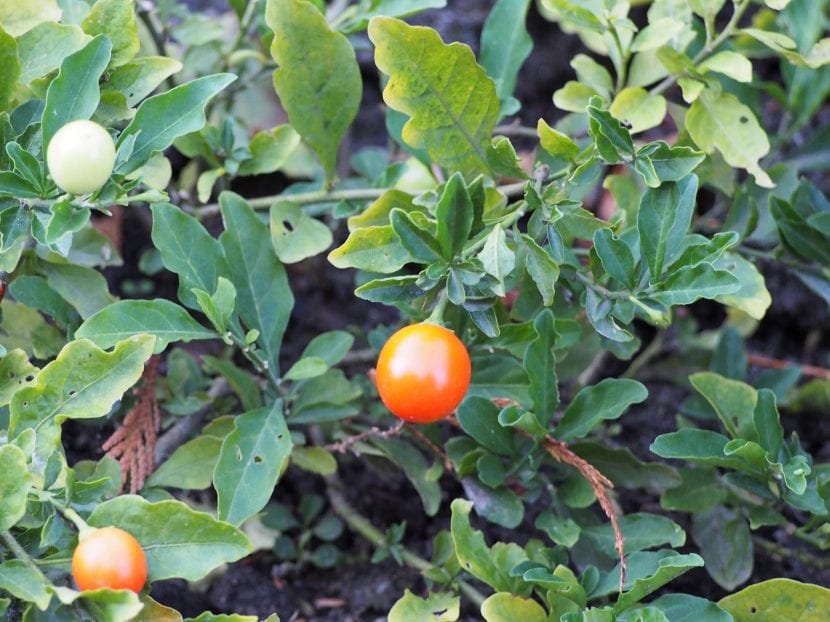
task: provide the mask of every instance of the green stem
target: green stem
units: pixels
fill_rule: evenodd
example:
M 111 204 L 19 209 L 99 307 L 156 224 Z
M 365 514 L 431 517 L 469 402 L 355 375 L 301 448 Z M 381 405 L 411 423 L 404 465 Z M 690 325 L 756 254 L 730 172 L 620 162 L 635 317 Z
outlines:
M 88 535 L 95 530 L 73 509 L 56 500 L 53 495 L 46 491 L 37 492 L 38 498 L 51 504 L 68 520 L 75 525 L 79 533 L 79 539 L 83 539 Z
M 661 352 L 665 341 L 665 336 L 663 332 L 659 331 L 647 347 L 642 350 L 620 377 L 630 379 L 636 377 L 640 370 L 644 367 L 657 355 Z
M 618 93 L 624 88 L 627 78 L 628 55 L 624 52 L 622 43 L 616 30 L 616 28 L 611 28 L 610 32 L 615 44 L 619 58 L 619 64 L 616 68 L 617 72 L 615 92 Z
M 734 8 L 732 17 L 719 35 L 704 45 L 704 46 L 692 60 L 693 64 L 697 65 L 708 58 L 722 44 L 733 35 L 738 26 L 739 22 L 751 4 L 751 0 L 734 0 L 733 4 Z M 658 94 L 662 93 L 675 84 L 680 76 L 669 76 L 651 90 L 651 94 Z
M 247 199 L 248 203 L 255 209 L 268 209 L 274 203 L 278 201 L 285 201 L 299 206 L 329 203 L 336 203 L 342 201 L 367 201 L 379 199 L 390 188 L 360 188 L 329 191 L 321 190 L 292 194 L 281 194 Z M 523 193 L 526 182 L 519 182 L 498 187 L 498 190 L 509 198 L 514 197 Z M 194 210 L 197 216 L 201 218 L 215 215 L 219 213 L 219 204 L 208 204 Z
M 604 287 L 593 282 L 593 280 L 584 274 L 576 270 L 574 270 L 575 277 L 590 289 L 604 297 L 610 299 L 622 300 L 623 299 L 627 300 L 632 296 L 632 292 L 627 290 L 619 291 L 611 291 Z
M 438 296 L 435 306 L 429 316 L 424 322 L 432 324 L 443 325 L 443 315 L 448 304 L 448 298 L 446 289 L 442 289 Z
M 23 562 L 45 580 L 46 579 L 42 572 L 38 567 L 34 560 L 23 548 L 17 541 L 9 530 L 0 531 L 0 538 L 6 546 L 14 555 L 18 559 Z
M 354 532 L 360 535 L 375 546 L 380 547 L 385 545 L 384 535 L 352 507 L 341 492 L 339 480 L 330 476 L 327 479 L 327 496 L 332 508 Z M 421 572 L 431 569 L 433 565 L 428 561 L 409 551 L 404 549 L 401 556 L 404 562 L 409 566 Z M 462 593 L 479 607 L 485 601 L 485 596 L 472 586 L 461 578 L 456 578 L 459 588 Z
M 229 330 L 228 334 L 234 345 L 240 348 L 243 354 L 252 364 L 259 373 L 263 375 L 275 390 L 280 394 L 284 394 L 284 388 L 281 384 L 280 379 L 275 375 L 268 362 L 263 359 L 253 345 L 246 345 L 243 339 Z

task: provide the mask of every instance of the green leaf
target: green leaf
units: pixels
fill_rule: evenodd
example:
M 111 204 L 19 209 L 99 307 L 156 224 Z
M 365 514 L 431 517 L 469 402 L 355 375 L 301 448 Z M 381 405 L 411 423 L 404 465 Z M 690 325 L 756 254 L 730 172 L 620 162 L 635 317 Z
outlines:
M 424 513 L 428 516 L 435 516 L 440 506 L 442 498 L 442 490 L 436 473 L 430 469 L 430 465 L 419 450 L 410 444 L 397 439 L 383 439 L 377 438 L 372 440 L 372 444 L 380 448 L 384 455 L 391 461 L 400 467 L 417 492 L 422 502 Z
M 661 140 L 646 145 L 639 150 L 635 162 L 635 168 L 642 174 L 639 165 L 642 159 L 647 159 L 657 182 L 678 182 L 690 175 L 705 159 L 704 154 L 690 147 L 682 146 L 670 146 Z M 657 187 L 660 183 L 648 184 L 652 187 Z
M 556 261 L 547 250 L 538 245 L 530 236 L 522 234 L 520 238 L 527 252 L 526 261 L 526 268 L 529 275 L 535 284 L 537 289 L 542 297 L 543 306 L 550 306 L 554 303 L 555 286 L 560 274 L 560 269 Z
M 625 543 L 625 549 L 627 554 L 663 545 L 668 545 L 674 547 L 682 547 L 686 541 L 686 534 L 680 526 L 670 519 L 659 515 L 644 513 L 632 513 L 620 517 L 619 524 Z M 595 549 L 612 558 L 617 555 L 615 547 L 615 535 L 612 526 L 608 523 L 583 527 L 581 531 L 581 537 L 591 544 Z
M 345 36 L 331 30 L 325 17 L 312 3 L 300 0 L 267 0 L 264 18 L 275 35 L 270 51 L 279 66 L 274 75 L 274 85 L 292 126 L 314 150 L 320 158 L 329 182 L 333 180 L 339 142 L 356 115 L 360 105 L 362 92 L 362 81 L 354 50 Z
M 766 172 L 761 169 L 758 161 L 769 153 L 770 145 L 767 135 L 761 127 L 751 109 L 742 103 L 731 93 L 715 94 L 706 88 L 691 106 L 686 118 L 687 129 L 695 143 L 705 152 L 709 154 L 716 150 L 720 152 L 727 163 L 735 167 L 746 169 L 754 178 L 759 186 L 768 188 L 774 187 L 774 183 Z
M 578 82 L 591 88 L 604 100 L 610 99 L 611 94 L 614 90 L 614 84 L 610 73 L 605 67 L 589 56 L 585 54 L 576 54 L 570 63 L 571 67 L 575 70 Z M 579 112 L 584 112 L 584 108 Z
M 650 24 L 639 31 L 632 42 L 630 49 L 634 53 L 658 49 L 668 44 L 676 37 L 684 32 L 690 26 L 686 22 L 666 15 L 655 20 L 650 20 Z
M 203 355 L 202 360 L 206 372 L 220 374 L 226 378 L 231 388 L 240 400 L 244 410 L 252 410 L 262 406 L 262 402 L 259 385 L 250 372 L 237 366 L 230 360 Z
M 232 74 L 223 73 L 201 77 L 157 95 L 148 98 L 139 106 L 133 119 L 118 137 L 117 147 L 121 146 L 128 137 L 135 136 L 135 141 L 131 154 L 127 160 L 116 168 L 119 173 L 130 173 L 146 163 L 154 153 L 162 151 L 171 145 L 176 138 L 201 129 L 205 123 L 205 108 L 210 100 L 237 78 Z
M 597 96 L 597 91 L 593 88 L 580 82 L 574 81 L 569 81 L 561 88 L 554 92 L 553 101 L 556 107 L 566 112 L 585 113 L 587 107 L 592 97 Z
M 726 436 L 712 431 L 692 428 L 686 428 L 673 433 L 659 435 L 650 446 L 650 450 L 658 456 L 669 459 L 682 459 L 709 465 L 751 472 L 758 472 L 753 466 L 737 455 L 727 455 L 724 450 L 729 440 Z
M 109 37 L 112 43 L 112 57 L 110 61 L 110 67 L 117 67 L 123 65 L 132 59 L 138 51 L 140 45 L 135 11 L 134 0 L 97 0 L 82 23 L 82 27 L 85 32 L 93 36 L 101 34 Z
M 179 299 L 187 306 L 193 309 L 198 309 L 198 303 L 192 289 L 197 288 L 207 292 L 217 291 L 219 276 L 229 276 L 230 270 L 221 245 L 197 220 L 174 205 L 159 203 L 151 206 L 153 218 L 152 241 L 161 254 L 161 258 L 165 267 L 179 276 Z
M 293 381 L 304 380 L 320 376 L 326 372 L 330 366 L 324 359 L 316 356 L 305 356 L 292 365 L 284 375 L 284 379 Z
M 168 487 L 189 490 L 204 490 L 211 486 L 213 472 L 218 459 L 223 440 L 212 436 L 203 435 L 195 438 L 178 447 L 169 458 L 159 465 L 150 477 L 146 481 L 145 485 L 151 487 Z
M 739 82 L 748 83 L 752 81 L 752 63 L 747 57 L 734 51 L 726 50 L 713 55 L 700 64 L 697 68 L 704 72 L 713 71 L 725 75 Z
M 236 305 L 236 290 L 232 283 L 224 277 L 218 277 L 216 292 L 211 295 L 204 291 L 197 288 L 192 290 L 199 306 L 219 333 L 225 332 Z
M 609 112 L 626 126 L 632 134 L 638 133 L 659 126 L 665 118 L 667 107 L 664 96 L 651 94 L 641 87 L 629 87 L 619 92 L 609 107 Z
M 318 357 L 322 359 L 330 366 L 336 365 L 345 357 L 353 345 L 355 339 L 353 335 L 343 330 L 336 330 L 320 334 L 313 338 L 306 347 L 302 353 L 302 357 Z
M 559 404 L 559 395 L 556 371 L 556 361 L 554 350 L 558 336 L 555 329 L 555 323 L 553 314 L 548 308 L 539 313 L 533 321 L 533 325 L 536 337 L 528 346 L 523 357 L 523 366 L 528 376 L 529 382 L 529 391 L 532 401 L 532 409 L 538 420 L 544 427 L 548 426 L 554 415 Z
M 0 6 L 0 22 L 7 33 L 15 37 L 24 33 L 41 23 L 49 21 L 56 21 L 60 19 L 62 11 L 56 0 L 4 0 Z
M 277 401 L 270 407 L 266 407 L 237 416 L 234 420 L 234 430 L 225 438 L 213 476 L 218 499 L 218 516 L 223 520 L 235 525 L 239 525 L 265 507 L 279 478 L 287 466 L 292 447 L 292 442 L 284 419 L 282 401 Z
M 357 14 L 341 29 L 347 32 L 353 32 L 365 29 L 369 21 L 373 17 L 381 15 L 393 17 L 405 17 L 432 8 L 440 9 L 446 6 L 446 0 L 373 0 L 368 3 L 361 3 L 355 6 L 358 10 Z
M 251 140 L 248 147 L 252 156 L 241 163 L 238 173 L 241 176 L 267 174 L 279 170 L 288 160 L 300 142 L 301 137 L 291 125 L 284 124 L 267 131 L 261 131 L 256 133 Z
M 456 555 L 463 569 L 498 591 L 503 591 L 521 595 L 529 594 L 529 586 L 521 587 L 522 583 L 521 578 L 510 577 L 508 573 L 510 568 L 522 561 L 526 561 L 527 557 L 524 551 L 514 543 L 504 544 L 499 542 L 491 548 L 487 547 L 482 531 L 472 530 L 469 517 L 473 504 L 467 500 L 457 499 L 452 502 L 451 533 Z M 514 563 L 510 565 L 498 563 L 509 560 Z
M 213 339 L 218 337 L 215 331 L 205 328 L 189 315 L 185 309 L 170 301 L 163 299 L 152 300 L 122 300 L 106 307 L 87 319 L 76 331 L 75 338 L 87 338 L 101 348 L 108 348 L 120 341 L 141 334 L 149 334 L 156 337 L 155 354 L 162 352 L 171 342 Z
M 494 594 L 487 598 L 481 606 L 481 614 L 486 622 L 512 622 L 518 620 L 525 622 L 546 622 L 548 618 L 545 611 L 535 600 L 501 592 Z
M 18 57 L 18 45 L 14 38 L 3 30 L 0 24 L 0 65 L 5 69 L 0 76 L 0 110 L 4 110 L 14 96 L 17 89 L 17 84 L 21 74 L 21 63 Z
M 38 456 L 54 451 L 60 435 L 59 424 L 66 419 L 85 419 L 102 417 L 109 413 L 114 403 L 121 398 L 124 392 L 135 384 L 143 373 L 145 361 L 151 356 L 155 339 L 150 336 L 137 336 L 121 342 L 110 352 L 103 351 L 87 340 L 80 339 L 67 344 L 56 358 L 42 369 L 31 386 L 20 389 L 14 394 L 10 406 L 9 435 L 12 439 L 30 427 L 37 432 Z
M 587 109 L 589 117 L 589 132 L 596 144 L 597 150 L 602 158 L 610 164 L 614 164 L 633 157 L 635 153 L 634 145 L 628 129 L 609 112 L 598 107 L 598 99 L 592 99 Z
M 830 608 L 830 590 L 824 587 L 782 578 L 764 581 L 748 587 L 719 601 L 718 605 L 732 616 L 735 622 L 776 622 L 787 620 L 802 622 L 822 622 Z
M 570 26 L 598 33 L 602 33 L 607 29 L 602 22 L 592 11 L 568 0 L 541 0 L 545 7 L 555 11 L 560 19 Z
M 504 280 L 514 269 L 516 260 L 515 253 L 507 244 L 505 231 L 500 225 L 496 225 L 488 235 L 478 257 L 486 273 L 494 277 L 497 283 L 491 287 L 496 295 L 505 296 Z
M 329 253 L 328 258 L 329 262 L 337 268 L 355 268 L 369 272 L 386 274 L 396 272 L 410 261 L 410 254 L 403 246 L 391 225 L 371 226 L 354 230 L 343 244 Z
M 533 42 L 526 29 L 526 21 L 530 0 L 498 0 L 490 11 L 482 29 L 480 51 L 480 64 L 495 82 L 496 92 L 501 102 L 501 116 L 507 116 L 518 112 L 519 104 L 513 97 L 519 71 L 533 49 Z
M 694 211 L 699 179 L 694 175 L 690 175 L 679 182 L 668 182 L 657 188 L 649 188 L 642 197 L 637 216 L 637 228 L 639 233 L 641 252 L 648 266 L 652 283 L 659 281 L 665 268 L 670 267 L 682 252 L 682 242 L 688 233 Z
M 766 286 L 764 278 L 754 263 L 737 254 L 725 253 L 714 264 L 717 269 L 729 271 L 740 282 L 740 287 L 736 290 L 718 295 L 714 299 L 723 304 L 740 310 L 756 320 L 762 320 L 772 303 L 772 298 Z
M 499 409 L 490 400 L 476 396 L 469 396 L 459 406 L 456 413 L 461 428 L 479 444 L 495 453 L 503 455 L 510 455 L 513 450 L 513 432 L 501 426 L 498 421 Z
M 573 547 L 579 539 L 581 531 L 580 527 L 574 520 L 560 516 L 551 511 L 545 511 L 537 517 L 534 526 L 538 529 L 544 531 L 552 541 L 559 545 L 569 547 Z
M 107 37 L 100 35 L 93 39 L 81 49 L 68 56 L 63 60 L 59 74 L 49 85 L 46 95 L 45 105 L 42 117 L 42 142 L 44 154 L 52 137 L 62 126 L 71 121 L 89 119 L 97 108 L 100 97 L 99 79 L 108 65 L 112 48 L 112 44 Z
M 455 622 L 460 617 L 460 597 L 445 593 L 431 594 L 425 600 L 413 594 L 409 589 L 405 589 L 404 596 L 399 599 L 388 613 L 388 622 Z
M 753 543 L 748 522 L 739 512 L 720 506 L 705 513 L 696 513 L 692 515 L 692 536 L 699 548 L 701 555 L 704 559 L 706 572 L 723 588 L 730 591 L 744 583 L 751 577 L 753 564 Z
M 0 531 L 6 531 L 12 527 L 25 516 L 27 499 L 28 495 L 33 483 L 33 478 L 27 469 L 27 458 L 22 449 L 15 445 L 5 444 L 0 447 L 0 468 L 4 474 L 4 478 L 0 478 Z M 2 574 L 0 574 L 0 582 L 2 582 Z
M 315 446 L 304 447 L 294 447 L 291 454 L 291 463 L 300 468 L 309 472 L 324 476 L 334 474 L 337 470 L 337 464 L 336 460 L 332 454 L 324 448 Z
M 636 489 L 641 488 L 661 490 L 671 486 L 676 486 L 679 482 L 676 470 L 662 463 L 650 462 L 645 462 L 636 457 L 629 449 L 621 448 L 612 448 L 598 442 L 583 441 L 570 445 L 575 453 L 589 462 L 605 475 L 619 488 Z
M 295 263 L 319 254 L 326 250 L 332 244 L 333 236 L 330 228 L 323 222 L 306 214 L 301 207 L 290 203 L 281 201 L 274 204 L 270 210 L 270 224 L 271 240 L 276 253 L 282 263 Z
M 427 264 L 441 261 L 443 256 L 440 244 L 433 234 L 420 226 L 416 222 L 410 214 L 398 208 L 394 208 L 390 213 L 390 222 L 396 236 L 414 261 Z
M 359 287 L 355 290 L 355 295 L 364 300 L 391 305 L 416 298 L 423 294 L 423 290 L 417 285 L 418 276 L 404 276 L 372 280 Z
M 571 402 L 553 433 L 556 438 L 566 442 L 585 436 L 602 420 L 613 420 L 619 418 L 631 405 L 643 402 L 648 396 L 648 392 L 644 385 L 634 380 L 625 379 L 607 378 L 595 385 L 583 388 Z
M 222 564 L 236 561 L 251 552 L 251 544 L 242 532 L 228 524 L 217 520 L 207 513 L 194 511 L 181 501 L 169 500 L 153 503 L 135 495 L 122 495 L 99 505 L 88 518 L 88 524 L 97 527 L 114 525 L 132 534 L 141 544 L 147 558 L 149 582 L 170 578 L 181 578 L 191 581 L 197 581 Z
M 529 176 L 520 165 L 520 160 L 513 145 L 507 137 L 503 136 L 499 136 L 492 139 L 486 154 L 489 166 L 496 177 L 508 177 L 520 179 L 529 179 Z
M 384 91 L 384 100 L 390 107 L 411 117 L 403 129 L 403 141 L 416 148 L 425 148 L 433 161 L 451 170 L 456 170 L 467 176 L 489 172 L 486 151 L 499 114 L 500 105 L 495 85 L 478 64 L 470 48 L 459 43 L 445 44 L 433 29 L 422 27 L 413 27 L 393 18 L 374 17 L 369 26 L 369 37 L 376 46 L 375 61 L 379 69 L 391 77 Z
M 69 325 L 76 316 L 73 308 L 54 290 L 49 286 L 45 278 L 38 276 L 31 276 L 23 275 L 16 278 L 9 286 L 9 291 L 16 301 L 30 308 L 38 310 L 52 317 L 60 325 L 65 327 Z
M 650 602 L 650 605 L 662 611 L 671 622 L 739 622 L 736 620 L 732 620 L 726 611 L 707 599 L 685 594 L 666 594 Z
M 258 345 L 263 351 L 271 373 L 278 374 L 279 366 L 279 354 L 283 336 L 294 302 L 285 270 L 273 250 L 268 226 L 257 217 L 252 207 L 238 195 L 224 191 L 219 198 L 225 230 L 219 238 L 230 267 L 229 275 L 237 291 L 237 306 L 241 319 L 249 329 L 259 330 Z
M 711 264 L 704 263 L 693 267 L 685 267 L 671 273 L 660 285 L 656 293 L 649 296 L 667 306 L 684 305 L 690 304 L 702 298 L 712 299 L 725 294 L 731 294 L 737 291 L 741 284 L 737 277 L 728 271 L 715 269 Z
M 21 560 L 13 559 L 0 564 L 0 590 L 4 590 L 16 598 L 33 603 L 42 611 L 48 607 L 51 600 L 51 595 L 47 589 L 47 584 L 40 573 Z M 6 448 L 2 447 L 0 452 Z
M 31 385 L 34 381 L 39 370 L 36 366 L 31 364 L 26 353 L 20 349 L 12 349 L 0 359 L 0 407 L 5 406 L 9 403 L 13 394 L 22 387 Z
M 109 72 L 109 78 L 104 84 L 104 93 L 119 93 L 124 95 L 127 105 L 131 107 L 136 105 L 146 97 L 167 78 L 180 70 L 183 65 L 178 61 L 171 58 L 159 56 L 142 56 L 116 68 Z
M 633 290 L 636 286 L 636 278 L 634 258 L 630 248 L 626 243 L 615 236 L 610 228 L 603 228 L 596 231 L 593 238 L 594 248 L 607 274 L 621 283 L 628 288 Z
M 733 439 L 757 440 L 754 423 L 754 413 L 756 406 L 758 393 L 753 387 L 743 382 L 726 378 L 716 373 L 710 372 L 698 372 L 689 377 L 690 383 L 706 400 L 712 407 L 717 414 L 722 424 Z
M 474 217 L 474 209 L 462 176 L 456 172 L 447 182 L 435 208 L 435 213 L 437 224 L 437 238 L 442 250 L 443 257 L 448 260 L 452 260 L 461 250 L 466 242 L 472 228 Z
M 539 119 L 537 126 L 537 131 L 542 149 L 551 155 L 573 162 L 580 151 L 579 147 L 571 138 L 548 125 L 543 119 Z

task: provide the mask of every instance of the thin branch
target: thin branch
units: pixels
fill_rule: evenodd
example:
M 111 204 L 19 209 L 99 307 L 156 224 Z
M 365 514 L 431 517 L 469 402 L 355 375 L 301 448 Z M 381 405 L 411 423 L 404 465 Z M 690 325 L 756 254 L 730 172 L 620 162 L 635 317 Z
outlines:
M 749 364 L 758 367 L 781 370 L 793 367 L 798 367 L 802 374 L 809 377 L 830 380 L 830 369 L 811 365 L 804 365 L 797 363 L 756 354 L 748 354 L 747 357 Z
M 696 65 L 707 59 L 722 44 L 730 37 L 734 34 L 740 20 L 751 4 L 751 0 L 735 0 L 733 14 L 721 33 L 715 38 L 701 49 L 696 56 L 692 59 L 692 63 Z M 651 94 L 658 94 L 662 93 L 675 84 L 680 76 L 669 76 L 651 90 Z
M 406 422 L 402 420 L 394 426 L 384 430 L 375 426 L 361 433 L 346 438 L 341 441 L 324 446 L 324 449 L 329 451 L 343 454 L 349 451 L 358 456 L 358 452 L 353 448 L 356 444 L 372 438 L 380 438 L 385 439 L 400 436 L 403 431 Z

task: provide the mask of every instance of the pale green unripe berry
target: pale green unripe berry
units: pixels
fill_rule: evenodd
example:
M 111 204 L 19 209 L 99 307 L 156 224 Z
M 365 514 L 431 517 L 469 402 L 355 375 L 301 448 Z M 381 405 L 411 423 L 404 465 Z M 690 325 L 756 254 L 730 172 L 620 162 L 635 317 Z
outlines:
M 76 195 L 83 195 L 91 193 L 99 189 L 106 183 L 113 171 L 116 155 L 114 143 L 108 132 L 99 124 L 86 120 L 75 120 L 61 127 L 54 135 L 48 145 L 46 156 L 49 173 L 57 185 L 66 192 Z

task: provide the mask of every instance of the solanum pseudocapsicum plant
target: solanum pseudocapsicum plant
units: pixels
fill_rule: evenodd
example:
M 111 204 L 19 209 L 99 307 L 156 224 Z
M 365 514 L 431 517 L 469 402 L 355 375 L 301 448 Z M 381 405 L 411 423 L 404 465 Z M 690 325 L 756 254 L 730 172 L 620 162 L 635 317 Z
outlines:
M 246 529 L 285 544 L 285 532 L 305 524 L 297 558 L 325 568 L 339 562 L 334 545 L 344 523 L 389 555 L 422 571 L 430 593 L 406 592 L 388 613 L 391 621 L 460 620 L 462 601 L 490 622 L 680 620 L 794 619 L 793 607 L 827 611 L 828 590 L 782 579 L 751 586 L 714 604 L 698 595 L 655 591 L 701 565 L 728 591 L 750 580 L 753 544 L 786 555 L 763 531 L 777 525 L 821 548 L 827 547 L 828 473 L 794 438 L 787 443 L 778 410 L 797 380 L 789 370 L 751 387 L 737 329 L 751 332 L 772 301 L 756 262 L 777 262 L 829 302 L 827 200 L 802 172 L 824 169 L 825 137 L 800 141 L 830 91 L 824 0 L 653 0 L 638 14 L 624 0 L 541 0 L 535 9 L 586 45 L 571 61 L 576 80 L 548 87 L 561 114 L 526 127 L 509 122 L 522 108 L 514 89 L 533 45 L 525 26 L 530 0 L 495 1 L 481 34 L 480 53 L 401 20 L 444 0 L 331 2 L 296 0 L 229 1 L 238 35 L 230 39 L 216 21 L 176 3 L 123 0 L 5 0 L 0 12 L 0 266 L 9 290 L 0 307 L 0 613 L 22 620 L 182 620 L 182 615 L 150 598 L 148 585 L 175 576 L 194 582 L 253 551 Z M 289 278 L 292 263 L 357 269 L 356 297 L 399 309 L 402 326 L 329 331 L 313 337 L 298 357 L 282 347 L 295 305 Z M 681 430 L 654 438 L 653 453 L 691 466 L 647 462 L 614 439 L 615 420 L 650 396 L 636 375 L 659 353 L 669 325 L 705 359 L 689 380 L 697 395 L 684 402 Z M 398 465 L 429 515 L 450 514 L 450 530 L 436 533 L 430 561 L 406 551 L 402 525 L 384 534 L 357 513 L 337 472 L 351 465 L 345 451 Z M 140 267 L 149 278 L 167 270 L 178 278 L 177 298 L 116 299 L 100 270 L 120 264 L 119 247 L 95 228 L 118 205 L 153 222 Z M 146 556 L 146 581 L 96 582 L 94 565 L 70 578 L 71 560 L 87 548 L 78 533 L 111 534 L 113 527 L 131 535 Z M 383 92 L 389 147 L 342 154 L 341 143 L 360 109 L 364 84 L 356 52 L 371 45 Z M 104 458 L 67 459 L 61 425 L 70 418 L 118 422 Z M 321 518 L 320 496 L 293 512 L 270 499 L 289 466 L 323 476 L 329 509 Z M 691 513 L 692 550 L 680 525 L 664 514 L 618 511 L 613 488 L 659 495 L 664 510 Z M 718 345 L 679 309 L 703 299 L 729 308 Z M 277 195 L 248 200 L 237 192 L 248 177 L 278 172 L 294 182 Z M 406 334 L 448 343 L 447 356 L 416 341 L 417 359 L 432 375 L 397 367 Z M 470 525 L 473 510 L 486 523 L 517 530 L 515 541 L 492 543 Z M 288 121 L 274 127 L 262 102 L 275 93 Z M 778 108 L 778 132 L 768 137 L 762 112 L 768 100 Z M 377 390 L 356 365 L 378 354 Z M 608 355 L 631 364 L 620 377 L 604 377 Z M 458 481 L 466 498 L 445 503 L 443 482 Z M 404 419 L 430 425 L 391 424 L 389 410 Z M 599 212 L 597 196 L 610 199 L 615 208 Z M 349 234 L 331 246 L 343 220 Z M 229 619 L 206 612 L 197 620 Z

